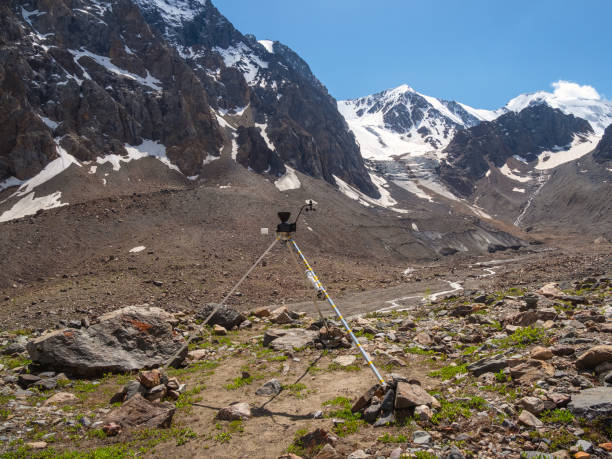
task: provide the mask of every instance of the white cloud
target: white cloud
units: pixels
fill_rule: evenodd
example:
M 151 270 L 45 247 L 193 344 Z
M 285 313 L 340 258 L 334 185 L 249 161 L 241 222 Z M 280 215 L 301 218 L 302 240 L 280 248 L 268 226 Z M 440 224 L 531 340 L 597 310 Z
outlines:
M 595 88 L 589 85 L 582 85 L 568 81 L 560 80 L 551 84 L 554 89 L 554 96 L 562 100 L 581 99 L 588 99 L 601 100 L 601 97 Z

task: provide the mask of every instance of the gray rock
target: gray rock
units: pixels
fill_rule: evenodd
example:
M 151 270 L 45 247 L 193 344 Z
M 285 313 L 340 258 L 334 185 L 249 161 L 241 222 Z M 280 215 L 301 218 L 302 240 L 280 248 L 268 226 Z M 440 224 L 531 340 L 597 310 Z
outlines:
M 377 418 L 379 414 L 381 409 L 381 405 L 379 404 L 373 404 L 364 410 L 363 417 L 366 422 L 370 423 L 374 422 Z
M 276 379 L 271 379 L 261 386 L 255 393 L 258 395 L 272 396 L 280 393 L 282 389 L 280 382 Z
M 376 427 L 383 427 L 394 422 L 395 422 L 396 419 L 394 414 L 391 410 L 391 412 L 381 415 L 376 421 L 373 426 Z
M 18 381 L 17 381 L 20 387 L 24 389 L 26 389 L 41 380 L 41 378 L 35 375 L 29 374 L 20 374 L 18 377 Z
M 283 351 L 290 351 L 313 345 L 315 339 L 318 335 L 317 331 L 295 328 L 297 329 L 283 329 L 267 330 L 264 336 L 264 344 L 276 350 Z
M 137 393 L 136 395 L 119 407 L 111 411 L 106 417 L 104 421 L 105 424 L 116 423 L 123 427 L 131 427 L 138 426 L 154 428 L 169 427 L 176 409 L 174 405 L 168 402 L 158 403 L 154 403 L 147 400 Z
M 19 342 L 15 342 L 10 344 L 1 350 L 0 349 L 0 354 L 5 355 L 15 355 L 25 351 L 26 349 L 24 344 Z
M 589 453 L 593 452 L 593 445 L 591 442 L 581 439 L 577 441 L 575 445 L 574 445 L 577 450 Z
M 567 407 L 574 415 L 583 417 L 590 420 L 591 419 L 602 417 L 605 419 L 612 419 L 612 387 L 596 387 L 583 390 L 577 394 L 573 394 L 570 402 Z
M 395 399 L 395 409 L 404 409 L 421 405 L 426 405 L 431 406 L 436 400 L 424 390 L 420 385 L 401 382 L 397 383 L 397 395 Z
M 546 453 L 539 451 L 525 451 L 521 453 L 521 458 L 530 459 L 556 459 L 556 457 L 551 454 Z
M 612 362 L 612 345 L 597 345 L 599 346 L 594 346 L 580 356 L 576 362 L 576 368 L 580 370 L 591 370 L 595 368 L 599 365 L 605 362 Z
M 218 325 L 222 326 L 228 330 L 231 330 L 234 326 L 238 327 L 247 319 L 243 314 L 228 306 L 224 305 L 211 317 L 207 325 Z M 214 303 L 208 303 L 195 315 L 196 319 L 202 320 L 206 320 L 208 317 L 219 304 Z
M 370 455 L 365 452 L 366 451 L 360 449 L 358 450 L 357 450 L 348 455 L 347 459 L 366 459 L 370 457 Z
M 425 431 L 418 430 L 413 432 L 413 442 L 421 445 L 430 443 L 431 439 L 431 438 L 430 434 Z
M 172 325 L 175 321 L 174 316 L 159 308 L 131 306 L 99 316 L 99 322 L 86 329 L 66 329 L 54 331 L 43 335 L 27 344 L 27 349 L 33 361 L 44 367 L 61 370 L 82 376 L 95 376 L 108 372 L 126 372 L 163 365 L 179 351 L 179 356 L 173 364 L 181 363 L 187 354 L 188 349 L 182 336 L 174 333 Z
M 223 408 L 217 413 L 217 418 L 221 420 L 226 420 L 230 421 L 237 420 L 242 420 L 247 419 L 251 417 L 251 412 L 249 404 L 245 402 L 236 403 Z
M 507 367 L 508 365 L 506 359 L 499 357 L 489 357 L 477 361 L 467 366 L 468 371 L 472 373 L 476 376 L 489 372 L 495 373 Z

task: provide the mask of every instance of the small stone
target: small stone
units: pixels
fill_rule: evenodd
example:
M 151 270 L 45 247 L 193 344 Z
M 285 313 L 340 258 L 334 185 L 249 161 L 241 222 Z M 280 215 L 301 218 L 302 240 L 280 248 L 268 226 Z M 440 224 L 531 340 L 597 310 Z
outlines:
M 315 459 L 341 459 L 343 456 L 339 454 L 331 444 L 325 444 L 325 445 L 319 452 L 315 457 Z
M 540 413 L 545 410 L 545 405 L 543 401 L 539 398 L 530 396 L 526 396 L 521 399 L 519 403 L 523 408 L 531 413 L 536 414 L 536 415 Z
M 162 400 L 165 395 L 167 390 L 165 385 L 164 384 L 160 384 L 150 389 L 149 389 L 145 396 L 146 399 L 150 401 L 155 401 Z
M 425 431 L 418 430 L 413 432 L 413 442 L 420 445 L 424 444 L 428 444 L 431 440 L 431 435 Z
M 161 381 L 161 371 L 158 369 L 148 371 L 144 371 L 139 374 L 139 380 L 141 384 L 145 387 L 149 389 L 154 387 L 160 385 Z
M 204 358 L 208 355 L 208 351 L 205 349 L 197 349 L 188 352 L 187 356 L 190 360 L 194 361 L 198 361 Z
M 220 336 L 224 336 L 227 335 L 227 329 L 224 327 L 220 325 L 214 325 L 213 330 L 213 334 Z
M 397 383 L 397 395 L 395 399 L 395 409 L 403 409 L 421 405 L 426 405 L 431 406 L 434 398 L 425 391 L 420 385 L 401 382 Z
M 366 459 L 370 457 L 371 456 L 364 451 L 365 450 L 360 449 L 358 450 L 357 450 L 348 455 L 347 459 Z
M 539 428 L 544 426 L 543 422 L 541 421 L 531 413 L 527 410 L 523 410 L 519 416 L 518 420 L 525 425 L 530 427 Z
M 612 345 L 598 345 L 591 348 L 580 356 L 579 357 L 576 362 L 576 368 L 580 370 L 591 370 L 593 369 L 602 363 L 607 362 L 612 362 Z
M 254 309 L 251 313 L 253 316 L 261 318 L 270 316 L 270 309 L 265 307 L 261 307 L 256 309 Z
M 79 399 L 71 393 L 65 392 L 59 392 L 46 399 L 42 406 L 47 406 L 53 404 L 61 404 L 73 402 Z
M 169 378 L 167 383 L 166 385 L 169 390 L 178 390 L 179 386 L 180 388 L 180 383 L 177 378 L 173 377 L 171 378 Z
M 313 414 L 313 418 L 316 419 L 322 419 L 323 417 L 323 411 L 319 410 Z
M 541 346 L 535 346 L 531 351 L 531 358 L 538 360 L 548 360 L 552 358 L 553 354 L 551 350 L 543 347 Z
M 37 382 L 41 380 L 41 378 L 35 375 L 29 374 L 20 374 L 18 377 L 18 385 L 24 389 L 25 389 L 31 386 Z
M 389 459 L 400 459 L 401 456 L 403 451 L 402 448 L 398 447 L 391 451 L 390 456 L 389 454 Z
M 356 356 L 354 355 L 344 355 L 336 357 L 333 361 L 333 363 L 335 363 L 343 367 L 347 367 L 354 364 L 356 360 Z
M 258 395 L 272 396 L 276 395 L 280 393 L 282 389 L 280 382 L 276 379 L 271 379 L 262 385 L 255 393 Z
M 611 452 L 612 452 L 612 442 L 608 442 L 606 443 L 602 443 L 598 445 L 598 446 L 606 451 Z
M 415 407 L 414 413 L 414 417 L 418 420 L 423 421 L 429 421 L 433 417 L 433 413 L 431 409 L 426 405 L 420 405 Z
M 431 337 L 428 333 L 424 332 L 420 332 L 412 339 L 416 342 L 424 346 L 428 346 L 433 344 L 433 341 Z
M 590 454 L 585 452 L 580 451 L 576 453 L 575 452 L 574 457 L 576 459 L 588 459 L 592 456 Z
M 217 418 L 221 420 L 225 420 L 229 421 L 250 419 L 251 415 L 251 412 L 249 404 L 245 402 L 236 403 L 223 408 L 217 413 Z
M 102 429 L 105 434 L 110 437 L 111 436 L 115 436 L 122 432 L 120 431 L 122 430 L 120 425 L 114 422 L 110 422 L 110 423 L 103 425 Z
M 37 441 L 35 442 L 29 442 L 25 444 L 26 447 L 30 449 L 43 449 L 47 447 L 47 442 L 41 441 Z

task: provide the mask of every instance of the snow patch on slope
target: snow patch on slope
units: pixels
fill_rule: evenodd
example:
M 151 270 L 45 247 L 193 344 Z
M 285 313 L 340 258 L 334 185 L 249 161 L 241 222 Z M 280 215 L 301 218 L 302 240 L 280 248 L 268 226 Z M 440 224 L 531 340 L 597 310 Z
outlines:
M 35 192 L 30 192 L 14 204 L 12 208 L 6 211 L 0 215 L 0 222 L 4 222 L 35 214 L 40 210 L 45 210 L 68 205 L 68 203 L 63 203 L 60 201 L 62 192 L 58 191 L 47 196 L 39 197 L 34 197 Z
M 233 67 L 239 69 L 243 74 L 248 84 L 252 85 L 256 83 L 259 69 L 268 68 L 268 63 L 262 60 L 257 56 L 253 52 L 247 45 L 241 42 L 236 45 L 224 49 L 217 46 L 212 49 L 214 51 L 221 55 L 227 67 Z
M 594 150 L 602 136 L 598 135 L 592 135 L 586 138 L 586 139 L 574 134 L 574 138 L 569 148 L 565 150 L 543 151 L 538 158 L 538 163 L 534 168 L 538 170 L 545 170 L 554 168 L 562 164 L 578 159 Z
M 143 78 L 124 69 L 118 67 L 112 63 L 110 58 L 108 57 L 98 55 L 86 50 L 68 50 L 74 57 L 75 62 L 80 66 L 83 71 L 86 78 L 92 79 L 82 66 L 78 62 L 81 57 L 86 56 L 92 58 L 97 63 L 105 68 L 109 71 L 118 75 L 135 81 L 142 85 L 147 86 L 159 92 L 162 89 L 161 82 L 157 79 L 150 75 L 149 71 L 147 69 L 147 76 Z
M 126 163 L 148 157 L 152 157 L 157 159 L 163 163 L 171 169 L 181 172 L 180 169 L 169 160 L 166 155 L 166 147 L 158 142 L 151 140 L 143 139 L 143 141 L 140 145 L 134 146 L 125 143 L 124 147 L 128 154 L 123 156 L 115 154 L 107 155 L 96 159 L 97 164 L 101 165 L 109 162 L 112 166 L 114 171 L 119 171 L 121 167 L 122 162 Z
M 278 190 L 282 191 L 286 191 L 300 188 L 301 184 L 296 174 L 294 169 L 286 165 L 285 164 L 286 172 L 284 175 L 274 182 L 274 184 Z

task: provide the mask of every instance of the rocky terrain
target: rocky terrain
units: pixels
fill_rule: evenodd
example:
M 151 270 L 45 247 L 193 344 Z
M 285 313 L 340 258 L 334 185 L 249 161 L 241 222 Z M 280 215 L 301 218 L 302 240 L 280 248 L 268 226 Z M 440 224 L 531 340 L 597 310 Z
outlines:
M 174 313 L 148 305 L 129 306 L 97 317 L 78 313 L 60 323 L 47 320 L 47 326 L 5 330 L 1 336 L 1 445 L 3 457 L 237 457 L 370 457 L 374 458 L 609 457 L 612 414 L 612 349 L 610 341 L 612 318 L 612 286 L 609 247 L 603 245 L 586 257 L 587 250 L 561 256 L 543 254 L 521 261 L 482 263 L 489 270 L 477 277 L 458 264 L 452 271 L 466 283 L 456 291 L 428 290 L 421 295 L 397 298 L 390 307 L 369 309 L 356 316 L 332 280 L 330 289 L 355 334 L 387 382 L 381 387 L 333 314 L 323 323 L 311 307 L 305 313 L 293 305 L 251 307 L 234 301 L 217 312 L 201 331 L 201 325 L 215 306 L 198 304 Z M 421 268 L 393 282 L 398 286 L 434 279 L 449 268 Z M 182 352 L 186 337 L 197 336 Z M 240 289 L 250 291 L 248 280 Z M 320 303 L 327 316 L 330 307 Z

